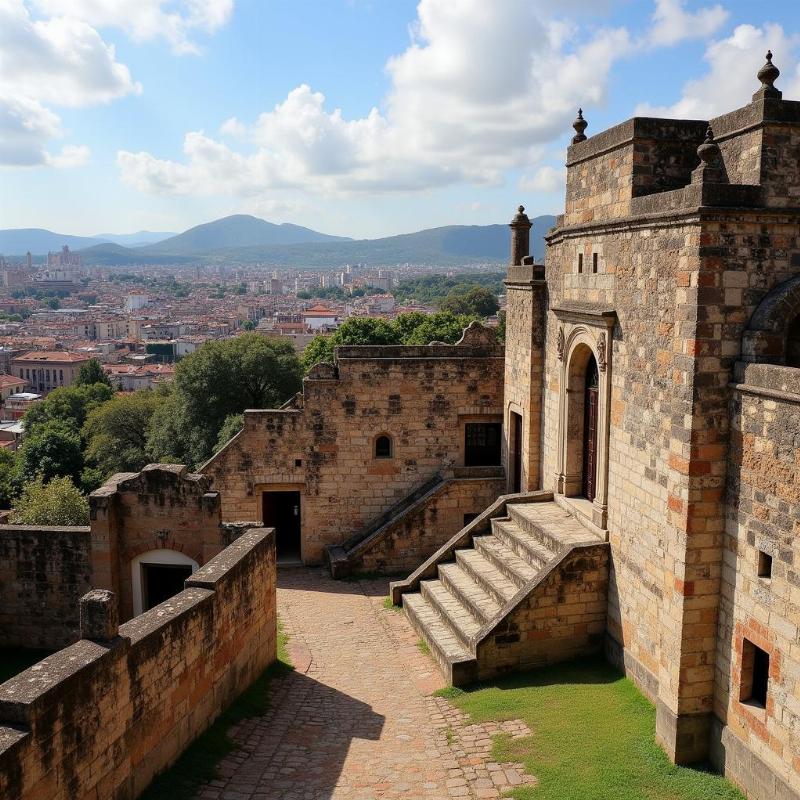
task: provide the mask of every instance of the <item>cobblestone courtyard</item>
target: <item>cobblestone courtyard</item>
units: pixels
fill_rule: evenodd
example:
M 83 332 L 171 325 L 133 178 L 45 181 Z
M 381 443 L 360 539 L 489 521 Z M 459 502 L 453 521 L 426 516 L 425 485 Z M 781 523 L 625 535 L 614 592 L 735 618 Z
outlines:
M 493 734 L 504 731 L 515 737 L 529 733 L 524 723 L 467 725 L 463 716 L 444 699 L 430 696 L 444 681 L 432 660 L 417 647 L 417 638 L 403 616 L 383 607 L 388 585 L 386 581 L 335 582 L 323 570 L 293 569 L 279 572 L 278 611 L 290 638 L 289 649 L 295 671 L 273 681 L 270 710 L 263 716 L 244 721 L 233 733 L 239 747 L 220 764 L 221 779 L 203 787 L 197 796 L 203 800 L 297 800 L 397 798 L 498 798 L 511 787 L 532 780 L 518 764 L 493 764 L 490 754 Z

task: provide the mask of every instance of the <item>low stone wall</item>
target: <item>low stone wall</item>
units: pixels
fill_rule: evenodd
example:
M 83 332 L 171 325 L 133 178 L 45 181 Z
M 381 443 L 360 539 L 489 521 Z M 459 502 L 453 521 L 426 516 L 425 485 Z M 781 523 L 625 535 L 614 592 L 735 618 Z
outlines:
M 375 572 L 389 575 L 407 573 L 415 569 L 465 526 L 465 515 L 479 515 L 505 490 L 506 477 L 481 477 L 477 478 L 456 478 L 446 481 L 405 513 L 383 527 L 347 554 L 347 572 Z M 333 577 L 342 577 L 344 573 Z
M 91 540 L 89 527 L 49 527 L 2 525 L 0 529 L 0 646 L 58 649 L 79 639 L 78 601 L 91 588 Z
M 92 610 L 92 596 L 111 593 L 92 592 L 81 601 L 82 630 L 85 637 L 0 686 L 0 797 L 22 800 L 89 798 L 135 799 L 157 774 L 172 764 L 179 755 L 276 657 L 276 599 L 274 530 L 261 529 L 248 531 L 192 575 L 182 593 L 117 628 L 109 624 L 104 635 Z

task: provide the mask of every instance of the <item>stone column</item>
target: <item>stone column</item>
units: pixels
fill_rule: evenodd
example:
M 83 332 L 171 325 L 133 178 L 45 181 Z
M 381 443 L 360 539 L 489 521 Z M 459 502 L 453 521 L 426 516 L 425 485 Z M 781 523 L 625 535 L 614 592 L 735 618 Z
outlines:
M 517 266 L 523 264 L 523 259 L 530 254 L 530 231 L 532 224 L 527 216 L 524 212 L 524 206 L 520 205 L 516 214 L 509 226 L 512 230 L 511 243 L 511 266 Z

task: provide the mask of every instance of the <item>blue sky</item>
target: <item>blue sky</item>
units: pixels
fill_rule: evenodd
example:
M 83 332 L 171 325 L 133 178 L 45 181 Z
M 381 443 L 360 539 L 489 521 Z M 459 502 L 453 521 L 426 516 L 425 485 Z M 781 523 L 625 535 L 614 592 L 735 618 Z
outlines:
M 447 224 L 482 224 L 507 221 L 520 201 L 533 213 L 558 213 L 563 201 L 563 159 L 577 105 L 583 106 L 591 134 L 640 112 L 705 119 L 746 103 L 757 86 L 755 74 L 771 46 L 785 97 L 800 99 L 800 3 L 788 0 L 759 4 L 739 1 L 623 0 L 491 0 L 211 0 L 0 0 L 0 227 L 42 227 L 73 234 L 181 229 L 231 213 L 251 213 L 278 222 L 288 221 L 336 234 L 373 237 Z

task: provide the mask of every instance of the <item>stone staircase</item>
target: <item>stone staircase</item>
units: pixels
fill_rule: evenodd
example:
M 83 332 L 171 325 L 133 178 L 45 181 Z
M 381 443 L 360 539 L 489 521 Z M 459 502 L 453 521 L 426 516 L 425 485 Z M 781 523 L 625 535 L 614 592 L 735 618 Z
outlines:
M 601 648 L 605 626 L 608 573 L 608 545 L 542 492 L 533 495 L 502 498 L 404 581 L 392 585 L 393 602 L 401 602 L 408 617 L 453 685 L 460 685 L 508 671 L 562 660 Z

